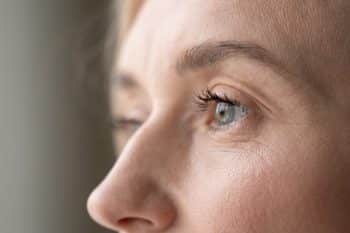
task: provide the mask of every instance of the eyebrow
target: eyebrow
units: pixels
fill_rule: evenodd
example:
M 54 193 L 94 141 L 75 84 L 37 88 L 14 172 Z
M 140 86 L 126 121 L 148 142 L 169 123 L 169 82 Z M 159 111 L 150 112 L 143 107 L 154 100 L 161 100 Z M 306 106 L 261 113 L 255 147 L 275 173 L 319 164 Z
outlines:
M 270 52 L 266 49 L 254 43 L 238 41 L 223 41 L 205 42 L 201 44 L 186 50 L 183 54 L 178 60 L 176 64 L 176 70 L 179 75 L 182 75 L 190 71 L 194 71 L 205 67 L 212 66 L 225 60 L 238 57 L 243 57 L 254 60 L 270 68 L 279 73 L 284 73 L 288 72 L 287 70 L 277 58 Z
M 176 63 L 176 71 L 180 77 L 189 72 L 215 65 L 229 59 L 243 57 L 256 61 L 270 68 L 276 72 L 283 75 L 290 73 L 274 55 L 266 49 L 254 43 L 239 41 L 230 40 L 226 41 L 209 41 L 190 48 L 184 51 L 178 59 Z M 119 73 L 112 79 L 125 88 L 130 88 L 138 85 L 133 76 L 126 73 Z

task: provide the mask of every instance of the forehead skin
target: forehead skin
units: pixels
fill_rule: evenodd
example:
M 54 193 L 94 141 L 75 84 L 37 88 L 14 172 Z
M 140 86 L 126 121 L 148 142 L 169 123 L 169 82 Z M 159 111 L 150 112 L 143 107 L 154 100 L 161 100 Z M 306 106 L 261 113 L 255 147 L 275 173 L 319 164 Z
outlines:
M 297 77 L 306 81 L 314 88 L 326 95 L 342 99 L 342 104 L 349 107 L 350 101 L 344 103 L 344 98 L 348 96 L 350 65 L 350 23 L 350 2 L 346 0 L 311 0 L 307 1 L 299 0 L 287 1 L 265 0 L 246 1 L 238 0 L 180 0 L 176 1 L 164 0 L 148 0 L 146 4 L 123 47 L 119 61 L 118 69 L 133 71 L 136 78 L 157 77 L 160 72 L 167 72 L 170 67 L 174 66 L 175 60 L 183 50 L 200 43 L 210 40 L 230 40 L 245 41 L 257 43 L 271 52 Z

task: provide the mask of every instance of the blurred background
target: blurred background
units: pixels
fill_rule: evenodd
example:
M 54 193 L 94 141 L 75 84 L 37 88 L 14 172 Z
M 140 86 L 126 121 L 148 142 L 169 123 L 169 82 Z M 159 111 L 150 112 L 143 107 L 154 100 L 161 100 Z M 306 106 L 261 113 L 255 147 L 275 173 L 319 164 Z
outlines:
M 77 0 L 1 0 L 0 5 L 0 161 L 0 233 L 89 233 L 106 232 L 91 221 L 86 212 L 85 203 L 89 193 L 104 176 L 113 163 L 112 144 L 107 122 L 107 113 L 106 94 L 104 90 L 105 68 L 101 61 L 106 31 L 109 1 Z

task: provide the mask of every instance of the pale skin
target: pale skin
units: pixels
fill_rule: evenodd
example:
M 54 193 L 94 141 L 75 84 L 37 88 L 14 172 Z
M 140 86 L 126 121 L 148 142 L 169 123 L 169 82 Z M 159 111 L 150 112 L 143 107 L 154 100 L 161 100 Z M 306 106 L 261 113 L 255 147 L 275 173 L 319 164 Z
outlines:
M 122 47 L 114 72 L 116 80 L 112 86 L 112 115 L 119 122 L 115 137 L 120 150 L 119 159 L 104 180 L 91 195 L 88 202 L 89 213 L 98 223 L 112 230 L 127 233 L 293 233 L 341 233 L 350 232 L 350 27 L 350 2 L 346 0 L 288 0 L 284 1 L 264 0 L 151 0 L 146 2 Z M 228 107 L 222 116 L 217 114 L 220 105 Z M 208 99 L 207 92 L 219 98 Z

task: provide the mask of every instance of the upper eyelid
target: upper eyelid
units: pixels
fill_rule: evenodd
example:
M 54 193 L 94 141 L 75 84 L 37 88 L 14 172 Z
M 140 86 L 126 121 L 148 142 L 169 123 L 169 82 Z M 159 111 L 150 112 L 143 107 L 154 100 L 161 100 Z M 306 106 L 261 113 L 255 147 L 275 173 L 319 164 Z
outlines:
M 119 126 L 129 124 L 139 124 L 143 123 L 139 120 L 131 118 L 121 116 L 117 116 L 115 117 L 110 117 L 109 124 L 110 124 L 112 128 L 119 128 Z
M 115 117 L 111 119 L 111 122 L 116 124 L 121 123 L 139 123 L 143 121 L 137 119 L 125 117 L 119 116 L 120 117 Z
M 129 74 L 130 73 L 120 71 L 111 77 L 110 83 L 112 86 L 116 86 L 121 89 L 126 89 L 137 88 L 140 86 L 136 80 L 134 79 L 133 75 Z

